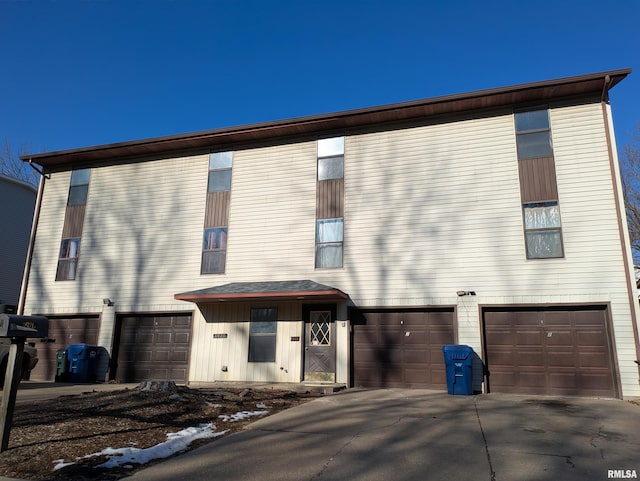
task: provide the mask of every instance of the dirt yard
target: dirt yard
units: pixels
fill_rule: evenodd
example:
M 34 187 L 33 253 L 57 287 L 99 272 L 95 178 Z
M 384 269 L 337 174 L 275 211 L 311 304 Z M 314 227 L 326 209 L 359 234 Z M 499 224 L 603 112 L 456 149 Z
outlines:
M 84 394 L 25 404 L 18 404 L 15 410 L 8 450 L 0 454 L 0 476 L 38 480 L 116 480 L 129 475 L 141 466 L 135 465 L 131 468 L 96 468 L 106 460 L 105 455 L 79 460 L 86 455 L 100 452 L 107 448 L 147 448 L 167 441 L 167 434 L 178 432 L 186 428 L 211 423 L 216 426 L 216 432 L 228 430 L 225 436 L 240 430 L 261 417 L 252 417 L 232 422 L 218 417 L 245 411 L 267 410 L 269 415 L 311 400 L 321 394 L 265 389 L 193 389 L 172 386 L 165 392 L 155 389 L 142 389 L 142 385 L 137 388 L 103 392 L 92 391 L 90 385 Z M 193 441 L 189 449 L 221 439 L 217 437 Z M 75 464 L 53 471 L 60 459 Z

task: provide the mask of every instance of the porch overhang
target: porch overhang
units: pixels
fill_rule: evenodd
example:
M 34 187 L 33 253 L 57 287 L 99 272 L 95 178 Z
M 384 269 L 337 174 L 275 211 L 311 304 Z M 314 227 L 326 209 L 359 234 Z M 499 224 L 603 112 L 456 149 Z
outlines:
M 223 302 L 248 302 L 269 300 L 274 301 L 318 300 L 325 301 L 340 301 L 348 299 L 348 295 L 336 288 L 317 283 L 309 280 L 294 280 L 288 281 L 251 282 L 231 283 L 219 286 L 175 294 L 174 299 L 197 303 Z

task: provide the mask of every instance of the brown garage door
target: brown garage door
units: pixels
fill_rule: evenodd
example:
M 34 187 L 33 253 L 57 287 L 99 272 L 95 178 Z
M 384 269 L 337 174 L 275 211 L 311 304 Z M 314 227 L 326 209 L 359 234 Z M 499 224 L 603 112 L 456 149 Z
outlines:
M 617 397 L 618 393 L 609 331 L 607 327 L 608 312 L 605 306 L 565 308 L 492 308 L 484 310 L 485 360 L 489 372 L 488 387 L 489 391 L 528 394 Z
M 98 338 L 98 334 L 100 323 L 98 315 L 94 316 L 67 316 L 63 317 L 49 316 L 49 331 L 48 342 L 36 342 L 39 361 L 35 368 L 31 374 L 31 379 L 41 381 L 45 380 L 49 381 L 54 380 L 56 369 L 56 351 L 64 349 L 70 344 L 87 344 L 96 345 Z
M 446 389 L 446 376 L 442 350 L 442 345 L 454 343 L 454 318 L 453 309 L 424 310 L 364 310 L 353 311 L 351 318 L 353 322 L 353 382 L 354 386 Z
M 117 323 L 119 330 L 117 357 L 116 380 L 123 382 L 136 382 L 146 380 L 170 380 L 184 384 L 187 380 L 191 332 L 191 314 L 157 314 L 155 315 L 142 315 L 118 316 Z

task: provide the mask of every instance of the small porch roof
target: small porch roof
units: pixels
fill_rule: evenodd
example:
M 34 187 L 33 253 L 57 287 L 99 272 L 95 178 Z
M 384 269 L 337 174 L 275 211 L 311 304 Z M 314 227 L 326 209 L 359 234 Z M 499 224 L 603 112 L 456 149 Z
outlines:
M 310 280 L 291 280 L 285 281 L 250 282 L 231 283 L 219 286 L 175 294 L 174 299 L 197 303 L 212 302 L 227 302 L 277 300 L 345 300 L 349 297 L 337 288 L 320 284 Z

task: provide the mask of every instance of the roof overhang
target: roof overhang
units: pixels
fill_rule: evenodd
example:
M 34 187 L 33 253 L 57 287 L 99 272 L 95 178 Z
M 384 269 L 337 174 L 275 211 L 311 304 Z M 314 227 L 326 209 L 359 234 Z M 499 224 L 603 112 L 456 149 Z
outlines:
M 621 69 L 611 71 L 518 85 L 374 107 L 219 129 L 67 150 L 20 156 L 23 161 L 34 162 L 49 170 L 68 165 L 89 165 L 107 162 L 122 162 L 148 159 L 160 156 L 233 149 L 240 146 L 254 145 L 261 142 L 273 142 L 284 139 L 326 135 L 338 132 L 347 132 L 395 122 L 414 121 L 431 117 L 511 106 L 527 105 L 594 96 L 608 100 L 608 91 L 628 75 L 632 69 Z
M 285 300 L 289 301 L 304 300 L 339 301 L 348 299 L 347 295 L 338 289 L 308 280 L 290 281 L 252 282 L 234 283 L 198 290 L 176 294 L 174 299 L 198 303 L 223 302 L 280 301 Z

